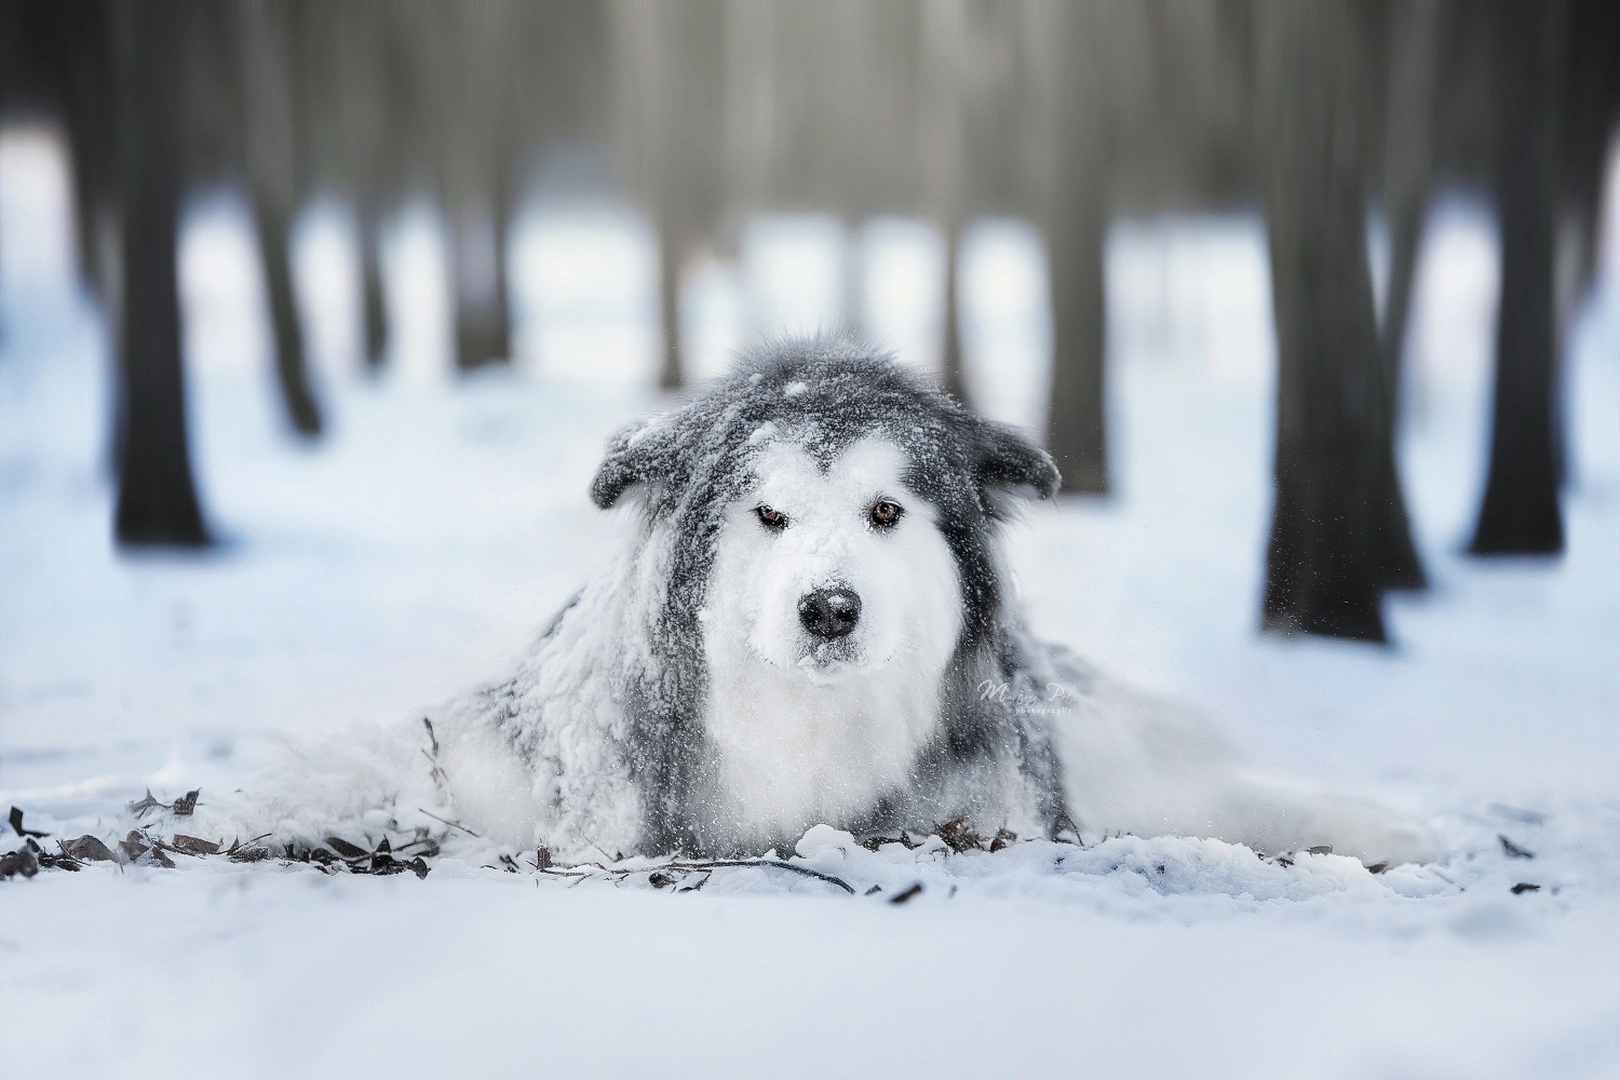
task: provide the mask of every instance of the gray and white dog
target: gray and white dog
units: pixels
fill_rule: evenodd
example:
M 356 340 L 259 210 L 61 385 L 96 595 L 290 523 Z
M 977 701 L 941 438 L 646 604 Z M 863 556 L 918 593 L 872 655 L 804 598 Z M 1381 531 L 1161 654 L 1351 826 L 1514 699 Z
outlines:
M 556 617 L 512 675 L 451 705 L 435 718 L 437 781 L 459 821 L 497 841 L 586 858 L 605 852 L 734 854 L 786 849 L 818 822 L 863 835 L 902 829 L 928 834 L 950 821 L 984 836 L 1210 835 L 1274 852 L 1324 843 L 1373 863 L 1423 855 L 1422 838 L 1367 807 L 1252 773 L 1203 720 L 1108 681 L 1065 650 L 1034 641 L 1011 598 L 999 533 L 1020 499 L 1051 497 L 1060 478 L 1051 458 L 1012 427 L 983 419 L 887 357 L 850 340 L 813 339 L 778 343 L 749 354 L 730 377 L 684 406 L 625 431 L 612 441 L 590 491 L 597 505 L 627 513 L 624 549 Z

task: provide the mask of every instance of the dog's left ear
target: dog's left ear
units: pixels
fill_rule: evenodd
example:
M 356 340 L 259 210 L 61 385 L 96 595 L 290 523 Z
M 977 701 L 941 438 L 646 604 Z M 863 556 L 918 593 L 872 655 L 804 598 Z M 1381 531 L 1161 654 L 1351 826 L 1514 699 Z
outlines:
M 978 423 L 977 478 L 987 512 L 993 517 L 1005 517 L 1010 505 L 1009 496 L 1031 494 L 1042 499 L 1049 498 L 1058 490 L 1060 474 L 1051 456 L 1032 442 L 1015 426 L 981 419 Z
M 644 483 L 654 474 L 657 441 L 651 421 L 626 428 L 613 437 L 591 485 L 591 498 L 602 509 L 612 508 L 627 490 Z

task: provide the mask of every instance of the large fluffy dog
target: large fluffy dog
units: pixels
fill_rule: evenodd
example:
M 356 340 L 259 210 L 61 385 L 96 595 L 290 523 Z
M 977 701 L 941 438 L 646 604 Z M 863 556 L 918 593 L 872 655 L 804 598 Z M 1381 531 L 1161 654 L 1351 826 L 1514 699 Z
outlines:
M 1420 855 L 1419 838 L 1352 804 L 1250 774 L 1202 721 L 1113 685 L 1065 650 L 1034 641 L 1010 599 L 997 533 L 1020 497 L 1050 497 L 1060 479 L 1051 459 L 1012 428 L 982 419 L 890 360 L 852 342 L 815 340 L 777 344 L 746 358 L 733 376 L 683 407 L 628 430 L 613 441 L 591 488 L 597 504 L 626 511 L 626 548 L 553 621 L 513 676 L 460 700 L 436 717 L 438 780 L 460 822 L 502 842 L 595 858 L 598 852 L 740 853 L 789 848 L 809 827 L 822 822 L 859 834 L 902 829 L 925 833 L 959 819 L 981 835 L 1183 834 L 1220 837 L 1272 852 L 1325 843 L 1373 862 Z

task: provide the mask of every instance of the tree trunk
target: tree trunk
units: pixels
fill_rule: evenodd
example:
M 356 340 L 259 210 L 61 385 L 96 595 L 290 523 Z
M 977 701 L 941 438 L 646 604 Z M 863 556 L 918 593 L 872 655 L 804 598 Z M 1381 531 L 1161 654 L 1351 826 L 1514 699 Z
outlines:
M 110 35 L 110 14 L 104 2 L 78 6 L 68 18 L 69 55 L 64 76 L 64 109 L 73 168 L 76 241 L 82 278 L 88 291 L 98 299 L 111 320 L 115 312 L 117 281 L 103 256 L 109 231 L 117 220 L 116 117 L 117 100 L 111 82 L 113 71 Z
M 673 213 L 667 207 L 660 216 L 658 235 L 659 257 L 659 288 L 661 345 L 659 385 L 664 390 L 679 389 L 684 383 L 683 357 L 684 351 L 680 313 L 682 274 L 684 263 L 684 244 L 678 230 L 670 226 Z
M 299 435 L 317 436 L 322 428 L 320 411 L 309 386 L 301 326 L 295 296 L 290 254 L 291 230 L 286 210 L 273 198 L 261 198 L 254 210 L 272 328 L 272 343 L 278 381 L 289 420 Z
M 1108 492 L 1105 377 L 1105 307 L 1103 254 L 1104 208 L 1095 182 L 1063 186 L 1060 204 L 1048 229 L 1049 260 L 1053 337 L 1052 385 L 1047 446 L 1061 471 L 1063 492 L 1100 494 Z
M 1106 340 L 1103 247 L 1107 210 L 1105 169 L 1107 156 L 1101 75 L 1104 59 L 1101 8 L 1077 5 L 1066 9 L 1061 31 L 1069 61 L 1063 72 L 1057 118 L 1054 183 L 1046 221 L 1053 336 L 1052 377 L 1047 446 L 1061 471 L 1063 492 L 1100 494 L 1108 491 L 1105 361 Z
M 463 371 L 510 360 L 511 354 L 505 255 L 506 224 L 503 199 L 486 200 L 487 196 L 453 210 L 454 284 L 458 365 Z
M 1554 274 L 1556 111 L 1553 107 L 1554 47 L 1559 5 L 1509 2 L 1496 7 L 1500 98 L 1496 180 L 1502 242 L 1502 278 L 1498 316 L 1491 452 L 1485 495 L 1469 551 L 1476 555 L 1559 553 L 1564 545 L 1553 422 L 1555 357 Z
M 959 265 L 960 257 L 960 224 L 954 221 L 945 223 L 946 238 L 945 255 L 945 281 L 942 318 L 942 372 L 945 389 L 963 403 L 971 405 L 965 377 L 960 331 Z
M 1370 272 L 1364 251 L 1365 215 L 1357 141 L 1360 72 L 1353 11 L 1341 0 L 1308 4 L 1276 4 L 1256 10 L 1261 127 L 1265 148 L 1267 223 L 1279 368 L 1273 523 L 1267 554 L 1262 626 L 1266 630 L 1385 641 L 1381 611 L 1381 558 L 1390 548 L 1386 500 L 1395 487 L 1383 369 Z
M 121 344 L 122 405 L 125 424 L 114 535 L 121 545 L 203 546 L 210 542 L 193 481 L 186 421 L 176 258 L 176 234 L 181 184 L 176 126 L 178 116 L 176 0 L 145 0 L 139 9 L 120 12 L 121 32 L 127 35 L 127 77 L 122 93 L 122 142 L 127 216 L 124 256 L 125 302 Z
M 300 79 L 293 42 L 292 8 L 269 0 L 245 0 L 239 7 L 244 113 L 244 151 L 249 190 L 253 198 L 272 332 L 278 385 L 291 426 L 302 436 L 317 436 L 322 429 L 320 412 L 310 385 L 289 257 L 290 227 L 302 186 L 297 132 Z
M 1412 536 L 1412 530 L 1399 479 L 1395 450 L 1396 430 L 1400 413 L 1400 390 L 1404 345 L 1425 203 L 1421 195 L 1390 206 L 1391 256 L 1383 325 L 1380 329 L 1381 382 L 1384 392 L 1381 420 L 1387 431 L 1376 447 L 1378 482 L 1381 491 L 1375 508 L 1380 516 L 1375 526 L 1375 576 L 1383 588 L 1407 591 L 1427 589 L 1427 577 Z
M 380 232 L 377 211 L 371 206 L 363 205 L 356 208 L 361 275 L 364 360 L 368 368 L 375 370 L 381 367 L 386 360 L 387 336 L 387 316 L 381 268 Z

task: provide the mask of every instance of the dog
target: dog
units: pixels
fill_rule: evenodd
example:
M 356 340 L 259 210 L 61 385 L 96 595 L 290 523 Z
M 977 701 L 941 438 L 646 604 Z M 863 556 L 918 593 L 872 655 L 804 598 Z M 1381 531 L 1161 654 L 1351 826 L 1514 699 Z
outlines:
M 1060 481 L 1053 459 L 1014 428 L 976 416 L 927 380 L 856 340 L 821 338 L 775 342 L 745 355 L 732 375 L 682 406 L 614 437 L 590 488 L 596 505 L 624 515 L 623 548 L 555 617 L 511 675 L 457 700 L 431 718 L 433 777 L 458 822 L 499 842 L 587 859 L 601 852 L 733 856 L 785 849 L 821 822 L 859 836 L 934 833 L 946 824 L 985 837 L 1209 836 L 1272 853 L 1324 845 L 1374 865 L 1424 857 L 1425 838 L 1371 807 L 1255 773 L 1205 719 L 1117 684 L 1067 650 L 1035 640 L 1012 598 L 1000 533 L 1025 501 L 1052 498 Z

